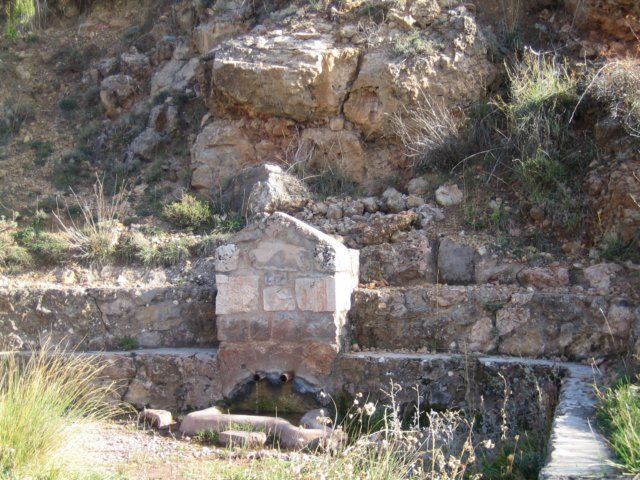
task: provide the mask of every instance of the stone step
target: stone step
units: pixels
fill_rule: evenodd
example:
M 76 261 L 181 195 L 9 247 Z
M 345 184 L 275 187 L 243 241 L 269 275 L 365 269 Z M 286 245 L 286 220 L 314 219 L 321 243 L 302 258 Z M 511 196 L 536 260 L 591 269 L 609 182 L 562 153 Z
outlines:
M 38 286 L 26 288 L 10 287 L 0 287 L 0 344 L 8 348 L 25 348 L 38 347 L 48 337 L 53 344 L 64 342 L 81 350 L 95 350 L 146 347 L 185 346 L 210 346 L 216 344 L 215 311 L 215 287 L 209 286 L 186 285 L 182 286 L 84 288 L 57 286 Z
M 636 302 L 620 297 L 571 292 L 544 292 L 509 286 L 422 286 L 375 289 L 359 289 L 354 292 L 349 317 L 352 330 L 352 341 L 361 348 L 390 350 L 474 352 L 532 357 L 555 357 L 577 360 L 628 353 L 630 347 L 634 352 L 640 352 L 640 306 Z

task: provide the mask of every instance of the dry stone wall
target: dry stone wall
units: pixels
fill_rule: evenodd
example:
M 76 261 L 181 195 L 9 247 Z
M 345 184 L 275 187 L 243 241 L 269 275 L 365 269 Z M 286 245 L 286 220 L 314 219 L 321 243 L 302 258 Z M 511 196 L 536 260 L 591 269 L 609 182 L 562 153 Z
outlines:
M 220 341 L 219 358 L 223 375 L 223 391 L 228 394 L 243 377 L 248 377 L 257 372 L 291 372 L 313 383 L 329 373 L 332 362 L 341 347 L 346 316 L 351 304 L 351 293 L 358 284 L 358 252 L 348 249 L 334 239 L 283 213 L 275 213 L 264 220 L 253 224 L 235 236 L 230 243 L 219 247 L 216 252 L 216 280 L 218 291 L 216 303 L 218 337 Z

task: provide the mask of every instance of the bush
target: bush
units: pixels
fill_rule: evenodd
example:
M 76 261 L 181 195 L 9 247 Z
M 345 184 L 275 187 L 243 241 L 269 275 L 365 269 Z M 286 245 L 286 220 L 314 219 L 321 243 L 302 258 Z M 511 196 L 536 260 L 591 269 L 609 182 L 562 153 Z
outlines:
M 422 92 L 419 104 L 414 109 L 406 109 L 400 114 L 394 116 L 394 129 L 396 134 L 402 141 L 405 151 L 405 155 L 413 160 L 413 166 L 416 171 L 420 172 L 430 168 L 451 167 L 460 159 L 465 148 L 465 143 L 460 139 L 463 128 L 464 120 L 462 113 L 451 109 Z
M 83 223 L 78 225 L 67 208 L 66 218 L 60 211 L 53 213 L 62 229 L 68 243 L 76 258 L 91 264 L 103 264 L 115 254 L 120 234 L 120 227 L 119 220 L 122 216 L 123 210 L 124 186 L 117 193 L 110 198 L 105 194 L 103 182 L 98 179 L 94 185 L 92 203 L 82 202 L 74 192 L 75 200 L 80 210 Z
M 55 236 L 32 227 L 29 227 L 18 231 L 14 235 L 15 240 L 30 253 L 39 264 L 51 264 L 61 261 L 65 256 L 69 246 L 63 241 Z
M 68 96 L 63 98 L 59 101 L 58 106 L 62 111 L 67 112 L 77 109 L 78 103 L 75 97 L 71 96 Z
M 189 194 L 184 194 L 181 200 L 165 206 L 162 212 L 163 217 L 171 224 L 179 228 L 193 228 L 200 227 L 211 222 L 212 218 L 212 212 L 210 207 L 204 202 Z
M 25 123 L 32 121 L 35 117 L 35 110 L 31 101 L 23 99 L 18 99 L 10 98 L 5 101 L 0 111 L 0 144 L 7 142 L 12 136 L 17 134 Z
M 32 140 L 29 144 L 30 148 L 33 150 L 36 157 L 36 164 L 43 165 L 53 152 L 53 146 L 50 142 L 46 141 L 36 140 Z
M 47 343 L 42 349 L 23 356 L 15 352 L 6 352 L 0 358 L 0 477 L 5 478 L 64 478 L 65 450 L 73 436 L 74 427 L 81 422 L 108 418 L 115 410 L 106 403 L 106 398 L 112 395 L 112 384 L 97 385 L 96 381 L 100 379 L 102 369 L 91 356 L 73 354 L 60 347 L 51 347 Z
M 619 119 L 631 134 L 635 136 L 640 136 L 640 60 L 634 59 L 629 59 L 605 64 L 595 75 L 592 81 L 595 96 L 607 105 L 610 113 L 613 117 Z

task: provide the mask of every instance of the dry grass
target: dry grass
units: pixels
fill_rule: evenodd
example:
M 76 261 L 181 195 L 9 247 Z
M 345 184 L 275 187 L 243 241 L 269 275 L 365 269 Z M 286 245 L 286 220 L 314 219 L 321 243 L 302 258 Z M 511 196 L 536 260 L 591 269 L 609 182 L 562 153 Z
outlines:
M 53 213 L 61 228 L 65 237 L 78 259 L 92 264 L 103 264 L 114 254 L 121 231 L 119 220 L 123 213 L 124 188 L 120 188 L 117 193 L 110 198 L 105 194 L 103 182 L 98 178 L 93 187 L 93 196 L 88 200 L 81 200 L 77 194 L 73 192 L 74 199 L 81 212 L 81 222 L 76 221 L 67 208 L 65 216 L 60 209 Z

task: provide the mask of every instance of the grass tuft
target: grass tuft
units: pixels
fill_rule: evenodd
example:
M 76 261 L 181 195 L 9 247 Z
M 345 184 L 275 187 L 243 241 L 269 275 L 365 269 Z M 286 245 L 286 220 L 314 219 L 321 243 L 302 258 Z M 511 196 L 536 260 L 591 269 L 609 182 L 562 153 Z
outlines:
M 628 381 L 622 381 L 603 392 L 600 396 L 601 405 L 599 413 L 599 419 L 611 443 L 613 449 L 620 460 L 622 467 L 630 474 L 640 474 L 640 384 Z
M 102 367 L 91 356 L 78 354 L 46 343 L 42 349 L 22 355 L 14 351 L 4 352 L 0 357 L 0 477 L 5 478 L 65 478 L 64 470 L 69 459 L 67 449 L 76 425 L 84 421 L 106 419 L 114 413 L 114 409 L 105 402 L 113 393 L 113 384 L 96 384 L 101 378 Z

